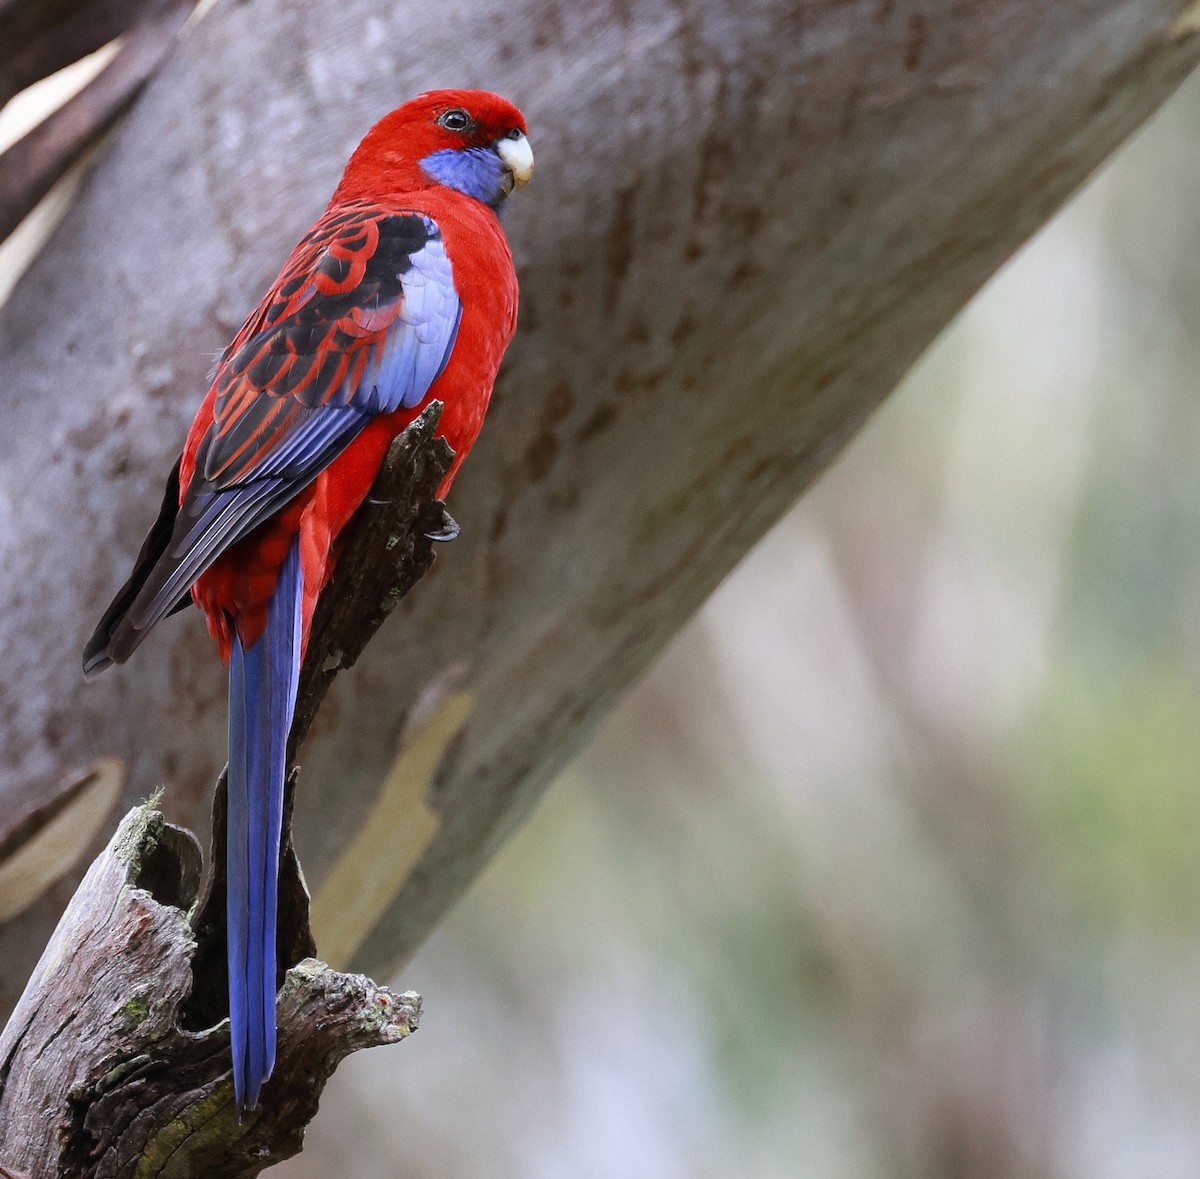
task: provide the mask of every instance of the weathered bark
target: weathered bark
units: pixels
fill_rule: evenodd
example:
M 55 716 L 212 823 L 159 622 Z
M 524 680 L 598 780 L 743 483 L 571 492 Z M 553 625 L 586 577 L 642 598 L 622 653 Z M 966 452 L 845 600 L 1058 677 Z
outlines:
M 205 932 L 203 908 L 195 932 L 186 911 L 195 903 L 201 852 L 193 837 L 145 805 L 130 812 L 91 867 L 48 944 L 0 1041 L 0 1172 L 59 1179 L 195 1176 L 248 1179 L 269 1165 L 297 1153 L 325 1082 L 346 1055 L 363 1048 L 396 1042 L 413 1032 L 421 1015 L 418 995 L 397 995 L 361 976 L 339 975 L 311 957 L 288 969 L 278 1000 L 278 1061 L 257 1109 L 238 1118 L 229 1073 L 229 1023 L 196 1023 L 194 987 L 202 995 L 217 988 L 192 961 Z M 307 910 L 283 910 L 280 941 L 294 943 L 307 933 Z M 293 855 L 285 853 L 281 885 L 294 893 L 303 891 Z
M 69 217 L 1 314 L 5 388 L 0 404 L 0 500 L 4 682 L 0 686 L 0 840 L 11 856 L 38 834 L 32 822 L 14 846 L 10 831 L 42 801 L 74 787 L 102 756 L 121 763 L 127 801 L 167 780 L 169 813 L 197 826 L 223 749 L 223 674 L 196 616 L 173 621 L 126 667 L 84 687 L 77 652 L 136 548 L 201 391 L 208 365 L 332 187 L 341 160 L 375 115 L 417 88 L 453 82 L 499 87 L 526 107 L 540 171 L 505 217 L 522 275 L 522 322 L 481 441 L 456 485 L 452 509 L 465 532 L 332 692 L 306 748 L 296 837 L 315 896 L 314 925 L 322 955 L 384 974 L 411 951 L 620 693 L 749 547 L 838 452 L 926 344 L 986 278 L 1174 87 L 1200 54 L 1195 5 L 1179 0 L 746 0 L 615 0 L 610 8 L 539 0 L 477 0 L 438 6 L 260 0 L 216 6 L 142 97 Z M 0 931 L 0 1001 L 11 1003 L 71 889 L 74 869 L 53 889 L 17 898 L 27 907 Z

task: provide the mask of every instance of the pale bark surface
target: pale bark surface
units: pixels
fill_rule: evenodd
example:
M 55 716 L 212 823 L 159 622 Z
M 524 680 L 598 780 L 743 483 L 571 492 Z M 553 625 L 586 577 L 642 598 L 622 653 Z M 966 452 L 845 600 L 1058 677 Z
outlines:
M 0 1039 L 0 1173 L 39 1179 L 246 1179 L 298 1152 L 325 1083 L 344 1056 L 362 1048 L 395 1043 L 417 1029 L 421 1000 L 414 994 L 395 995 L 362 976 L 339 974 L 313 958 L 296 962 L 283 979 L 278 1006 L 279 1055 L 258 1107 L 238 1118 L 229 1068 L 229 1024 L 197 1021 L 196 1000 L 225 985 L 213 955 L 192 961 L 205 935 L 205 904 L 195 930 L 188 919 L 200 877 L 200 847 L 189 833 L 164 821 L 149 805 L 131 810 L 87 873 L 56 929 Z M 281 940 L 307 941 L 307 911 L 293 856 L 284 853 Z
M 165 625 L 128 666 L 83 685 L 78 653 L 149 525 L 212 361 L 329 193 L 346 154 L 376 115 L 429 85 L 476 84 L 503 90 L 527 110 L 539 172 L 505 217 L 523 281 L 521 325 L 480 444 L 456 484 L 450 508 L 465 530 L 330 694 L 305 750 L 296 824 L 321 954 L 384 976 L 408 955 L 621 692 L 759 536 L 833 458 L 939 328 L 1119 142 L 1167 96 L 1200 54 L 1196 5 L 1179 0 L 850 0 L 616 0 L 610 5 L 484 0 L 433 6 L 258 0 L 216 4 L 144 94 L 62 227 L 0 315 L 0 610 L 5 676 L 0 688 L 0 874 L 48 826 L 31 813 L 68 814 L 117 765 L 125 803 L 165 782 L 167 814 L 201 830 L 224 747 L 224 673 L 194 611 Z M 120 809 L 87 807 L 53 888 L 40 881 L 0 932 L 0 1010 L 13 1004 L 96 842 L 110 834 Z

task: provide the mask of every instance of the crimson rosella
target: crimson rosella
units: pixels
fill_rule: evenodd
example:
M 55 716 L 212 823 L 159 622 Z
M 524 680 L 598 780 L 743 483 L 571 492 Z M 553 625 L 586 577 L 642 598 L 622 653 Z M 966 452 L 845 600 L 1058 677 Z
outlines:
M 280 275 L 223 354 L 168 483 L 166 499 L 133 570 L 84 650 L 87 675 L 128 658 L 155 624 L 191 599 L 200 606 L 229 670 L 227 900 L 229 988 L 233 1075 L 238 1110 L 252 1109 L 273 1067 L 275 1047 L 277 877 L 287 739 L 314 605 L 332 570 L 338 536 L 367 495 L 392 440 L 433 398 L 445 403 L 438 430 L 456 454 L 440 493 L 444 494 L 480 429 L 500 361 L 515 329 L 518 283 L 498 214 L 506 197 L 529 179 L 534 164 L 522 113 L 507 101 L 485 91 L 447 90 L 424 94 L 388 114 L 371 129 L 351 157 L 328 207 L 292 252 Z

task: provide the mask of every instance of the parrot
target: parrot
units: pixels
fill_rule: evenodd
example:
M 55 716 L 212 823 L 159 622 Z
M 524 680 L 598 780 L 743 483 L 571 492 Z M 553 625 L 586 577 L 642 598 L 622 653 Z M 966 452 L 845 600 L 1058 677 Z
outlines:
M 167 483 L 163 503 L 125 585 L 119 590 L 83 651 L 85 676 L 126 661 L 158 621 L 193 602 L 201 609 L 228 671 L 227 957 L 233 1088 L 239 1116 L 254 1109 L 274 1066 L 276 1045 L 276 912 L 286 753 L 299 677 L 317 597 L 333 573 L 339 536 L 367 496 L 394 438 L 435 398 L 444 405 L 437 429 L 455 454 L 438 494 L 442 500 L 480 430 L 500 363 L 516 328 L 518 291 L 514 263 L 499 216 L 507 197 L 530 180 L 534 164 L 524 116 L 508 99 L 479 90 L 436 90 L 419 95 L 378 120 L 353 151 L 328 206 L 292 251 L 278 277 L 222 354 Z

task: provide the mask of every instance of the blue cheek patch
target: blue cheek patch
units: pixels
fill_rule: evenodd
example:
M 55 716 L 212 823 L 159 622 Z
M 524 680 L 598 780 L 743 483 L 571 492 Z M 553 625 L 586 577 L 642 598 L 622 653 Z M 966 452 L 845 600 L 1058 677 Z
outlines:
M 419 162 L 425 173 L 438 182 L 497 209 L 508 193 L 507 172 L 504 164 L 495 152 L 486 148 L 443 149 L 425 157 Z

